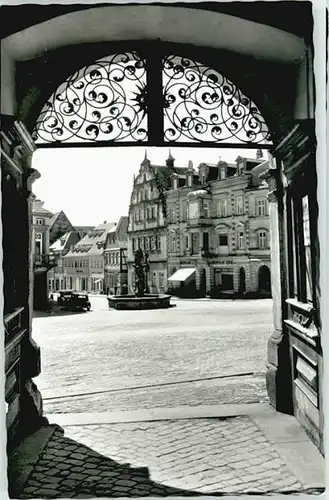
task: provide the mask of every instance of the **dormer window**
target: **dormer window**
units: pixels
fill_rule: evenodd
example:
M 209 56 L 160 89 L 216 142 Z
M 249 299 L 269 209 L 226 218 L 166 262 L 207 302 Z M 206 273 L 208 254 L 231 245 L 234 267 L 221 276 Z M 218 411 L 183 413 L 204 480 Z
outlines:
M 44 225 L 45 223 L 45 219 L 41 218 L 37 218 L 36 220 L 36 224 L 39 225 Z
M 220 179 L 225 179 L 226 177 L 226 169 L 225 167 L 221 167 L 220 170 Z

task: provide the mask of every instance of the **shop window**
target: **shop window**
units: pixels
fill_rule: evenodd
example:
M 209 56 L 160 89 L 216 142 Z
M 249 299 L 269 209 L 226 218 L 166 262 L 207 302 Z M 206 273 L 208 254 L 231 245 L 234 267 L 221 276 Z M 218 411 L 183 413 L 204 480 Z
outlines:
M 226 235 L 219 235 L 219 246 L 228 246 L 228 236 Z
M 228 274 L 222 273 L 221 278 L 221 286 L 222 290 L 232 290 L 234 289 L 233 274 Z
M 313 249 L 311 245 L 311 218 L 315 212 L 316 208 L 310 194 L 305 194 L 310 188 L 306 180 L 303 187 L 296 187 L 292 186 L 288 193 L 287 208 L 288 258 L 290 263 L 289 268 L 289 291 L 291 296 L 295 296 L 300 302 L 313 302 L 313 276 L 312 253 Z

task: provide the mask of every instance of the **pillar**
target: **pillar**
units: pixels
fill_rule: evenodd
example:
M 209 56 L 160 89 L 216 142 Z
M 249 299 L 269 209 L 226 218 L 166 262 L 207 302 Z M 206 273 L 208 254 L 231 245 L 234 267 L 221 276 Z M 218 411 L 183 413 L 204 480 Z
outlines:
M 284 227 L 285 223 L 283 206 L 283 189 L 280 169 L 271 167 L 268 172 L 267 179 L 269 186 L 269 196 L 268 194 L 271 235 L 271 289 L 273 300 L 273 322 L 274 330 L 268 342 L 267 355 L 267 362 L 266 383 L 267 391 L 271 405 L 278 411 L 293 414 L 292 390 L 289 383 L 292 382 L 291 369 L 288 338 L 283 329 L 283 312 L 285 293 L 285 263 L 282 251 L 284 247 Z

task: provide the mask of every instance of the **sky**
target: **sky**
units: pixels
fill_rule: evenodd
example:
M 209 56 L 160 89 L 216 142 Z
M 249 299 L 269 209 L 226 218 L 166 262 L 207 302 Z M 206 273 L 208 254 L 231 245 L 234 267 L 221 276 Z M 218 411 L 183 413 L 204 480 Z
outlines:
M 133 176 L 138 173 L 140 166 L 145 154 L 145 147 L 87 148 L 39 149 L 33 154 L 32 167 L 39 171 L 42 177 L 33 183 L 33 191 L 38 198 L 45 202 L 43 206 L 54 213 L 63 210 L 73 225 L 81 226 L 85 225 L 95 226 L 104 222 L 117 221 L 121 215 L 128 215 L 130 197 L 133 185 Z M 172 148 L 171 152 L 174 158 L 176 166 L 186 167 L 191 159 L 195 168 L 202 162 L 217 163 L 220 158 L 231 163 L 239 156 L 256 157 L 256 150 L 232 149 L 180 148 Z M 164 148 L 149 147 L 146 155 L 153 164 L 164 165 L 170 149 Z M 268 157 L 264 150 L 264 158 Z

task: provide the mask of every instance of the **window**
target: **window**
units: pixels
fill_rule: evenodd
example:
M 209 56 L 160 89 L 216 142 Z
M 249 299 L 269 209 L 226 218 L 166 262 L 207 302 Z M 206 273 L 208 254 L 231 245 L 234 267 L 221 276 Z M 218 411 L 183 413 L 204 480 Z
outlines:
M 115 257 L 115 263 L 118 264 L 119 262 L 119 256 L 118 252 L 116 252 Z
M 162 289 L 164 286 L 164 274 L 165 273 L 161 272 L 159 274 L 159 285 Z
M 145 250 L 149 250 L 149 237 L 145 237 L 144 240 L 144 246 Z
M 199 233 L 192 233 L 192 254 L 196 254 L 199 253 L 200 249 Z
M 176 235 L 173 233 L 170 234 L 170 240 L 169 238 L 170 243 L 169 247 L 171 252 L 175 252 L 176 250 Z
M 152 286 L 156 286 L 156 274 L 158 273 L 154 272 L 152 274 Z
M 206 218 L 210 217 L 209 216 L 209 204 L 208 202 L 204 202 L 203 205 L 203 216 Z
M 134 238 L 132 238 L 132 251 L 135 252 L 136 248 L 136 239 Z
M 240 215 L 244 213 L 243 206 L 243 196 L 237 196 L 236 199 L 236 212 L 239 216 Z
M 175 208 L 173 207 L 171 207 L 169 213 L 169 221 L 171 222 L 175 222 Z
M 220 170 L 220 179 L 225 179 L 226 175 L 226 171 L 225 167 L 221 167 Z
M 188 236 L 185 236 L 185 249 L 188 249 L 189 247 L 189 240 Z
M 219 235 L 219 246 L 228 246 L 228 236 L 226 235 Z
M 258 234 L 258 247 L 261 248 L 266 248 L 267 246 L 267 232 L 265 231 L 259 231 Z
M 265 198 L 261 198 L 256 201 L 256 212 L 257 216 L 262 216 L 266 215 L 266 200 Z
M 209 234 L 210 233 L 206 232 L 204 233 L 203 234 L 203 251 L 205 252 L 209 252 Z
M 151 250 L 155 250 L 156 245 L 155 240 L 155 236 L 151 236 Z
M 218 203 L 218 216 L 221 217 L 226 217 L 227 215 L 227 199 L 225 198 L 226 199 L 221 199 Z
M 152 206 L 152 219 L 156 219 L 156 206 Z
M 157 250 L 161 250 L 161 241 L 160 236 L 157 235 L 156 238 L 156 248 Z
M 36 220 L 36 224 L 39 225 L 43 225 L 45 224 L 45 220 L 42 218 L 37 218 Z
M 199 207 L 198 202 L 190 202 L 189 205 L 189 219 L 193 219 L 198 218 L 199 214 Z
M 238 248 L 240 248 L 240 249 L 244 247 L 244 234 L 243 232 L 239 232 L 238 235 L 238 239 L 237 244 L 238 242 Z
M 189 207 L 188 202 L 185 202 L 184 205 L 184 216 L 183 214 L 184 220 L 188 220 L 189 216 Z

